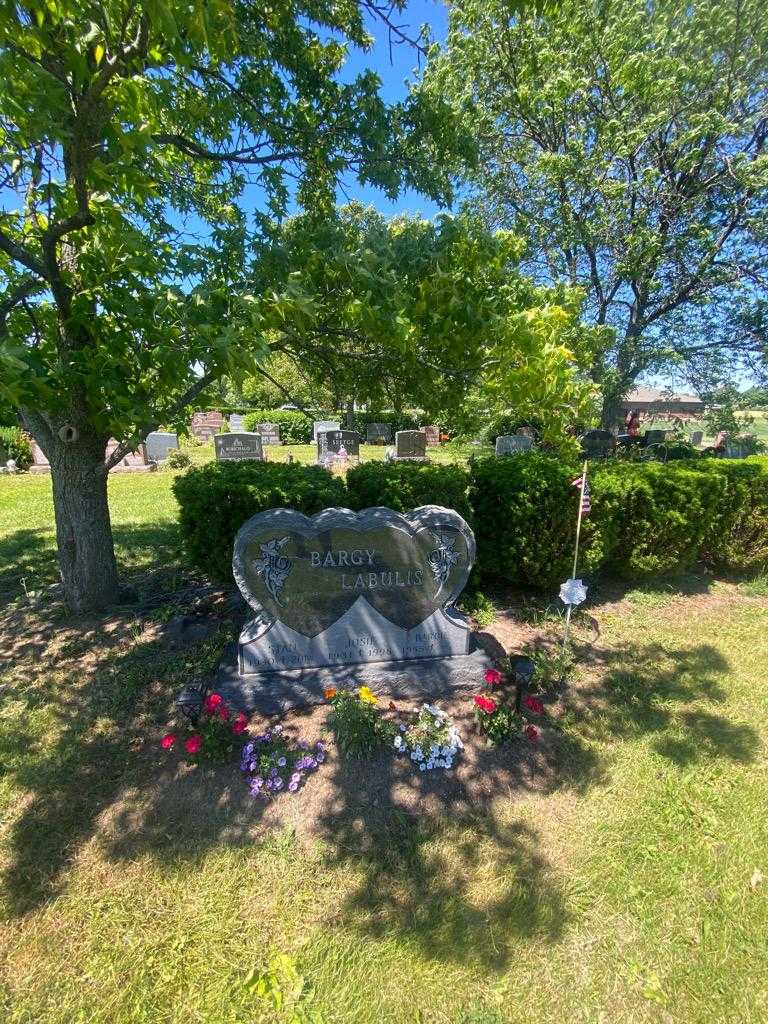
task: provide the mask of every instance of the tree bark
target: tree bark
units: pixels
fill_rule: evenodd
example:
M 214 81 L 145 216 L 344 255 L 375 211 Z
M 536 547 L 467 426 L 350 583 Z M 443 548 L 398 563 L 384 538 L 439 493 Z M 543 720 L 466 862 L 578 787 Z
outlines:
M 99 610 L 115 603 L 119 596 L 119 583 L 112 536 L 107 494 L 107 474 L 105 464 L 107 437 L 94 434 L 82 434 L 72 441 L 62 441 L 57 433 L 61 425 L 27 410 L 22 410 L 22 420 L 50 462 L 60 573 L 66 600 L 72 611 L 79 613 Z
M 621 419 L 620 406 L 622 396 L 617 393 L 606 393 L 604 396 L 601 415 L 601 425 L 602 429 L 613 430 L 619 423 Z

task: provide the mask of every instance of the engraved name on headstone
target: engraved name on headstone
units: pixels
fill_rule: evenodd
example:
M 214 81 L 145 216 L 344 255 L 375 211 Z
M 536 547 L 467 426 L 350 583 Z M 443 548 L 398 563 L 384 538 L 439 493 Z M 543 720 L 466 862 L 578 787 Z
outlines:
M 179 448 L 177 433 L 156 431 L 148 434 L 146 438 L 146 447 L 148 458 L 152 461 L 158 462 L 166 459 L 170 450 Z
M 329 454 L 338 455 L 343 448 L 349 458 L 359 458 L 360 435 L 356 431 L 340 430 L 320 432 L 317 438 L 317 461 L 322 462 Z
M 440 433 L 439 426 L 435 425 L 427 425 L 420 428 L 421 431 L 425 433 L 428 445 L 432 446 L 439 445 L 440 441 Z
M 531 437 L 520 435 L 500 435 L 496 440 L 495 451 L 497 455 L 514 454 L 525 452 L 529 452 L 533 446 L 533 441 Z
M 469 643 L 469 621 L 453 606 L 465 585 L 476 555 L 473 533 L 457 511 L 426 505 L 404 515 L 380 507 L 356 513 L 346 509 L 328 509 L 311 518 L 290 509 L 277 509 L 255 515 L 240 529 L 234 544 L 233 573 L 240 590 L 257 616 L 242 629 L 239 647 L 240 675 L 316 666 L 466 655 Z
M 264 461 L 264 456 L 261 437 L 255 433 L 242 432 L 234 433 L 217 434 L 214 438 L 215 453 L 217 461 L 234 460 L 249 460 Z

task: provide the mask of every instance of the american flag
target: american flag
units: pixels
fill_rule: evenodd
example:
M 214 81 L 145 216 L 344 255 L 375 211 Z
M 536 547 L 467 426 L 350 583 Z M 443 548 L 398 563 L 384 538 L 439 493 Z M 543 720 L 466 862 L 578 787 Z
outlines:
M 581 508 L 582 516 L 588 516 L 591 510 L 591 504 L 589 487 L 588 482 L 584 478 L 584 486 L 581 504 Z M 572 486 L 581 489 L 583 477 L 580 476 L 572 481 Z

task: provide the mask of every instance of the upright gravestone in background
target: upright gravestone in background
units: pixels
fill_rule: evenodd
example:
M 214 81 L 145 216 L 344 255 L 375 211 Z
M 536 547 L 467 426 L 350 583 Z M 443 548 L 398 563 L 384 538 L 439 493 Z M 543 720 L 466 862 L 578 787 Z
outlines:
M 282 444 L 279 424 L 265 422 L 255 424 L 254 431 L 260 435 L 262 440 L 262 445 L 278 445 Z
M 228 433 L 215 435 L 214 439 L 215 453 L 217 461 L 236 460 L 247 460 L 264 461 L 264 456 L 261 437 L 255 433 L 240 432 L 242 433 Z
M 387 444 L 391 443 L 392 437 L 392 426 L 388 423 L 368 423 L 366 427 L 366 438 L 368 444 Z
M 501 435 L 496 439 L 495 450 L 496 455 L 514 454 L 531 451 L 533 444 L 532 438 L 522 435 Z
M 241 414 L 230 414 L 229 419 L 229 423 L 230 431 L 235 432 L 242 432 L 244 429 L 244 424 L 245 416 Z
M 156 431 L 148 434 L 146 438 L 146 449 L 148 457 L 151 461 L 158 462 L 166 459 L 169 451 L 179 447 L 177 434 L 169 432 L 162 432 Z
M 426 457 L 426 445 L 427 441 L 425 433 L 420 430 L 407 430 L 396 432 L 395 439 L 395 459 L 415 459 L 424 460 Z
M 346 509 L 328 509 L 311 518 L 290 509 L 276 509 L 254 515 L 240 530 L 234 543 L 233 574 L 242 594 L 257 615 L 244 627 L 239 640 L 239 668 L 241 676 L 307 667 L 442 657 L 467 654 L 469 647 L 469 621 L 452 607 L 465 585 L 475 557 L 474 534 L 456 511 L 427 505 L 405 515 L 381 507 L 355 513 Z
M 317 443 L 318 433 L 339 430 L 341 425 L 339 421 L 315 421 L 313 428 L 313 440 Z
M 224 421 L 223 415 L 217 411 L 198 411 L 193 414 L 190 427 L 192 435 L 201 440 L 209 440 L 221 431 Z
M 355 458 L 359 457 L 360 436 L 356 431 L 340 430 L 317 433 L 317 460 L 320 464 L 330 455 L 338 455 L 343 447 L 348 457 Z
M 439 427 L 435 425 L 430 425 L 426 426 L 423 426 L 419 429 L 426 435 L 427 445 L 434 446 L 439 445 L 440 441 L 440 434 Z

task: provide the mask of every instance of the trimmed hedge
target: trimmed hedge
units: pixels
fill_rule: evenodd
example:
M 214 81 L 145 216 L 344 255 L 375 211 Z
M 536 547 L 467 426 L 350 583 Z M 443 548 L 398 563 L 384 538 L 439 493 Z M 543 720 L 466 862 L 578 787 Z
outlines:
M 401 430 L 418 429 L 421 425 L 426 425 L 427 421 L 407 412 L 397 413 L 391 412 L 355 412 L 353 422 L 353 429 L 359 432 L 364 442 L 367 435 L 367 424 L 372 423 L 386 423 L 391 426 L 394 440 L 394 433 Z
M 421 505 L 433 504 L 455 509 L 471 523 L 473 518 L 468 498 L 469 473 L 461 466 L 408 463 L 369 462 L 361 464 L 350 469 L 347 474 L 348 504 L 350 508 L 357 510 L 377 506 L 385 506 L 399 512 L 409 511 Z
M 27 470 L 33 463 L 32 449 L 29 440 L 18 427 L 12 426 L 7 427 L 3 426 L 0 430 L 0 465 L 4 465 L 10 459 L 15 460 L 19 470 Z
M 592 510 L 583 525 L 580 570 L 587 573 L 602 569 L 624 578 L 647 578 L 684 570 L 699 560 L 714 570 L 755 573 L 768 566 L 768 460 L 756 458 L 743 461 L 699 460 L 669 464 L 617 462 L 592 465 L 589 473 Z M 473 462 L 470 501 L 474 509 L 479 572 L 535 587 L 549 587 L 570 575 L 578 497 L 571 483 L 581 469 L 540 453 L 484 458 Z
M 311 516 L 325 508 L 346 505 L 346 490 L 342 481 L 319 467 L 249 461 L 211 463 L 190 470 L 177 477 L 172 487 L 180 508 L 179 519 L 185 547 L 193 564 L 211 577 L 225 581 L 232 580 L 231 565 L 234 537 L 242 525 L 257 512 L 280 507 L 292 508 Z
M 256 424 L 265 422 L 274 423 L 280 425 L 281 441 L 286 444 L 307 444 L 313 442 L 313 420 L 300 411 L 280 410 L 255 410 L 247 413 L 244 418 L 244 426 L 246 431 L 252 431 Z

